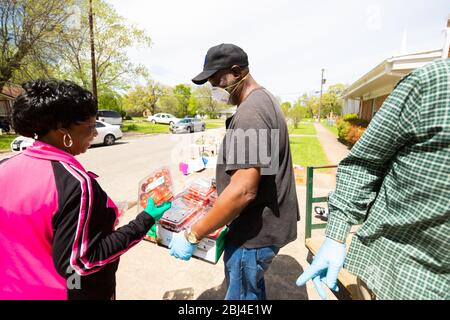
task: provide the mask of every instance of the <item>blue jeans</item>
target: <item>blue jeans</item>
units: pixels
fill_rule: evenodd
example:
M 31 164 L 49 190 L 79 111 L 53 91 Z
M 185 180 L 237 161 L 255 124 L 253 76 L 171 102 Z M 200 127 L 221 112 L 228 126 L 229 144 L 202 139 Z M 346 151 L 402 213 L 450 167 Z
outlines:
M 225 276 L 226 277 L 227 289 L 225 300 L 266 300 L 266 294 L 264 276 L 270 265 L 274 257 L 278 254 L 279 248 L 273 247 L 266 247 L 251 249 L 226 245 L 224 252 Z

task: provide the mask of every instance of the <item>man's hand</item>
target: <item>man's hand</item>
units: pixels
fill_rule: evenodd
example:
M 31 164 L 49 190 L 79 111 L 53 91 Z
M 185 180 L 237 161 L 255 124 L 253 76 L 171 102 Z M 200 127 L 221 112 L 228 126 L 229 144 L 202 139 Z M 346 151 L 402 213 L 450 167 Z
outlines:
M 322 282 L 326 284 L 331 289 L 336 292 L 338 291 L 337 280 L 338 275 L 344 263 L 346 252 L 345 244 L 336 241 L 329 238 L 326 238 L 325 242 L 321 246 L 310 267 L 303 273 L 299 277 L 296 282 L 297 286 L 303 286 L 308 280 L 313 280 L 315 287 L 321 298 L 325 300 L 327 299 L 327 295 L 322 286 Z
M 191 243 L 186 239 L 184 230 L 179 232 L 180 233 L 174 234 L 174 235 L 169 245 L 170 253 L 170 255 L 182 260 L 186 260 L 186 261 L 190 259 L 197 246 Z
M 171 208 L 171 204 L 170 202 L 166 202 L 161 205 L 157 207 L 155 206 L 154 201 L 151 197 L 150 199 L 149 197 L 147 206 L 144 210 L 146 213 L 153 217 L 155 221 L 157 221 L 161 219 L 163 215 L 167 210 Z

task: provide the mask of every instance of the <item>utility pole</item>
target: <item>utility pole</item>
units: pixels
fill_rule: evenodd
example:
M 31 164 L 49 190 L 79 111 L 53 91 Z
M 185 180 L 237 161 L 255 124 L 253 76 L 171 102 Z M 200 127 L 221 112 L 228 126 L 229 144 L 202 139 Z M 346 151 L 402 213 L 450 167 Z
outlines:
M 318 120 L 320 124 L 321 115 L 322 101 L 323 85 L 325 84 L 326 80 L 325 78 L 324 80 L 324 69 L 322 69 L 321 83 L 320 98 L 319 107 Z
M 97 86 L 96 65 L 95 51 L 94 34 L 94 28 L 93 17 L 92 0 L 89 0 L 89 24 L 90 32 L 91 50 L 91 54 L 92 74 L 92 92 L 95 98 L 97 99 Z

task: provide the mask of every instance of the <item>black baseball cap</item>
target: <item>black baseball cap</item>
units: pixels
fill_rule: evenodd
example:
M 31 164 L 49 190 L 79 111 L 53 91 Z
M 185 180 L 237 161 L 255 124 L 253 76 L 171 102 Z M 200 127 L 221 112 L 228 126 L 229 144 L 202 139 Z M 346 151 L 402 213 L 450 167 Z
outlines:
M 205 58 L 204 68 L 202 72 L 194 78 L 192 80 L 195 84 L 200 85 L 206 83 L 208 79 L 218 71 L 237 65 L 244 67 L 249 65 L 248 61 L 248 57 L 244 50 L 237 46 L 232 44 L 220 44 L 209 49 Z

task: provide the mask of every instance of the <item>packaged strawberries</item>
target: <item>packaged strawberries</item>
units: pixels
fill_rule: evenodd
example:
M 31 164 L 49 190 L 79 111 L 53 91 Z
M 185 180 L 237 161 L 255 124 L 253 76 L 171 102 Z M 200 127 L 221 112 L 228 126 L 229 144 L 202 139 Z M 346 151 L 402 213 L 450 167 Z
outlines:
M 173 200 L 171 208 L 167 210 L 163 217 L 159 220 L 159 224 L 165 227 L 166 229 L 177 232 L 181 231 L 191 220 L 196 218 L 198 214 L 202 211 L 202 207 L 195 203 L 187 200 L 181 195 L 179 195 Z
M 215 187 L 213 187 L 211 179 L 201 178 L 191 183 L 186 187 L 184 195 L 185 199 L 199 203 L 201 205 L 207 205 L 210 201 L 210 197 L 215 191 Z
M 139 185 L 138 200 L 138 210 L 141 211 L 145 209 L 147 205 L 148 199 L 151 197 L 154 201 L 155 205 L 158 206 L 165 202 L 173 200 L 173 184 L 172 179 L 169 168 L 165 167 L 162 167 L 151 174 L 144 179 L 140 181 Z

